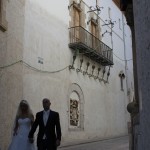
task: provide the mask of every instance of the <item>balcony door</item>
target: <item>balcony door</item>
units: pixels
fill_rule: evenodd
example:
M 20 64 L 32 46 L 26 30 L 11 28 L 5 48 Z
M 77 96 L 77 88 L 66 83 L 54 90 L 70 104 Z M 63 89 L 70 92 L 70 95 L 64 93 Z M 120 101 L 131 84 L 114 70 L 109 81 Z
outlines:
M 96 30 L 97 27 L 96 24 L 91 21 L 91 27 L 92 41 L 92 45 L 91 45 L 93 49 L 96 49 L 96 45 L 97 41 L 96 42 L 97 38 L 96 40 L 97 35 Z
M 79 42 L 80 40 L 80 11 L 75 7 L 73 7 L 74 13 L 74 28 L 75 26 L 74 30 L 74 34 L 75 42 Z

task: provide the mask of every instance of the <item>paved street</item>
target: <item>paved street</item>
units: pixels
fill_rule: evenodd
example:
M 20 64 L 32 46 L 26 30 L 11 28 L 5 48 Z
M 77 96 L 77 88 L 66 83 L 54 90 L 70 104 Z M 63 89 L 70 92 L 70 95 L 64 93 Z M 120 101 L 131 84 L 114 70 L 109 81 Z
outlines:
M 113 139 L 100 141 L 85 143 L 77 145 L 66 147 L 59 148 L 58 150 L 129 150 L 128 141 L 128 137 L 126 136 L 127 137 L 122 137 Z

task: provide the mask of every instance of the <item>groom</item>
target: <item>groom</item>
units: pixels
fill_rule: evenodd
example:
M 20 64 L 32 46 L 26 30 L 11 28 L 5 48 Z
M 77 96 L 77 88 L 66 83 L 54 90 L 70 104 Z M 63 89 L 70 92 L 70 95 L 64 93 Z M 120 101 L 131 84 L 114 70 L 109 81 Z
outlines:
M 39 130 L 37 140 L 37 144 L 38 150 L 56 150 L 58 145 L 60 145 L 61 137 L 61 130 L 59 118 L 59 114 L 58 113 L 51 110 L 50 111 L 50 106 L 51 104 L 49 99 L 45 98 L 43 100 L 43 106 L 44 110 L 40 112 L 37 113 L 36 116 L 35 122 L 33 124 L 28 136 L 30 142 L 32 143 L 33 141 L 34 132 L 36 131 L 37 126 L 39 126 Z

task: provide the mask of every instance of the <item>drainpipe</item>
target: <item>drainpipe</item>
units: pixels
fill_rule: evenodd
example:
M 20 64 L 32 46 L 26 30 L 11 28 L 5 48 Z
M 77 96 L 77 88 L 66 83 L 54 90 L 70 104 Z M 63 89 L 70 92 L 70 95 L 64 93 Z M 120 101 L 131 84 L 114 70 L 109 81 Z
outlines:
M 123 38 L 124 52 L 125 66 L 126 82 L 127 91 L 129 87 L 128 86 L 128 81 L 127 68 L 127 64 L 126 51 L 125 37 L 125 30 L 124 25 L 125 27 L 124 16 L 122 12 L 122 24 L 123 34 Z

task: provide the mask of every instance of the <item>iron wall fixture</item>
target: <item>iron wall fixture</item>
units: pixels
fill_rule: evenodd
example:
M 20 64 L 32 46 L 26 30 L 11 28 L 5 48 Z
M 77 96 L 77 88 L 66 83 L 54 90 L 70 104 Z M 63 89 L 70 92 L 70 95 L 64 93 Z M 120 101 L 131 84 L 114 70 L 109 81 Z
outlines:
M 116 21 L 112 21 L 111 19 L 109 20 L 104 20 L 108 23 L 103 24 L 102 26 L 108 25 L 106 26 L 111 25 L 111 29 L 112 28 L 114 27 L 114 23 L 116 23 Z
M 103 9 L 105 7 L 99 7 L 97 4 L 95 9 L 93 6 L 88 7 L 92 10 L 89 11 L 87 11 L 87 13 L 92 12 L 93 12 L 97 11 L 99 16 L 100 13 L 102 8 Z M 94 9 L 92 9 L 92 8 L 93 8 Z
M 96 77 L 95 75 L 95 79 L 97 79 L 99 75 L 99 73 L 101 69 L 102 68 L 98 68 L 98 72 Z
M 80 59 L 80 70 L 81 70 L 83 62 L 83 59 Z
M 98 71 L 97 76 L 92 75 L 94 74 L 95 65 L 94 67 L 94 65 L 92 66 L 93 70 L 92 72 L 94 72 L 92 74 L 88 74 L 88 69 L 90 65 L 90 64 L 88 61 L 86 71 L 83 71 L 78 68 L 76 68 L 76 72 L 80 72 L 84 75 L 86 75 L 90 77 L 94 77 L 92 78 L 99 81 L 99 82 L 103 81 L 105 83 L 103 84 L 110 83 L 108 81 L 103 79 L 103 78 L 98 77 L 99 75 L 99 71 L 100 73 L 101 68 L 98 68 Z M 72 70 L 75 70 L 74 66 L 73 68 L 71 64 L 70 66 Z M 103 72 L 104 74 L 104 71 Z M 105 70 L 105 72 L 106 72 L 106 71 Z
M 83 62 L 83 59 L 80 59 L 80 68 L 75 69 L 77 70 L 75 71 L 80 72 L 82 73 L 82 70 L 81 70 Z
M 86 71 L 83 71 L 83 75 L 87 75 L 86 74 L 88 75 L 87 70 L 88 72 L 88 68 L 90 64 L 91 63 L 87 62 L 87 66 Z
M 74 54 L 73 59 L 72 65 L 69 66 L 69 69 L 76 69 L 74 67 L 74 63 L 76 58 L 76 54 L 75 56 Z
M 76 70 L 77 74 L 78 72 L 82 72 L 78 67 Z
M 101 26 L 106 26 L 107 24 L 107 26 L 111 25 L 111 31 L 110 32 L 106 30 L 102 35 L 102 37 L 107 33 L 109 33 L 112 37 L 112 28 L 114 27 L 114 23 L 116 23 L 116 21 L 112 21 L 111 19 L 109 20 L 104 20 L 108 23 L 106 23 Z
M 108 79 L 110 75 L 110 67 L 109 65 L 109 69 L 107 73 L 107 81 L 108 83 Z
M 104 77 L 105 71 L 106 73 L 105 67 L 104 66 L 103 71 L 102 80 Z
M 94 74 L 95 65 L 92 65 L 92 72 L 91 76 L 94 77 L 93 72 Z
M 112 37 L 112 32 L 108 32 L 107 30 L 102 34 L 102 38 L 106 33 L 109 33 Z
M 102 78 L 98 78 L 99 80 L 99 82 L 104 81 Z
M 89 77 L 93 77 L 93 74 L 95 67 L 96 66 L 92 65 L 92 73 L 90 75 L 89 73 Z

